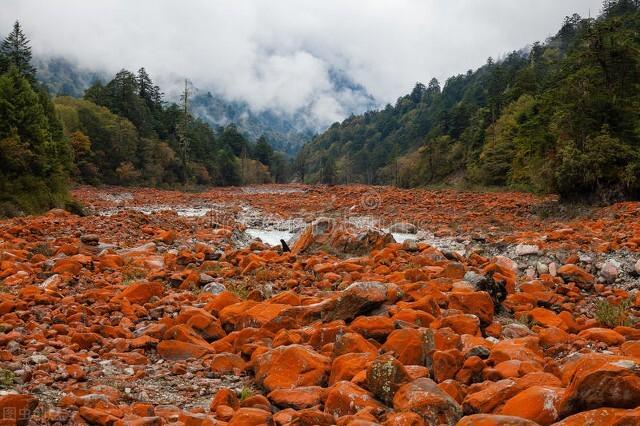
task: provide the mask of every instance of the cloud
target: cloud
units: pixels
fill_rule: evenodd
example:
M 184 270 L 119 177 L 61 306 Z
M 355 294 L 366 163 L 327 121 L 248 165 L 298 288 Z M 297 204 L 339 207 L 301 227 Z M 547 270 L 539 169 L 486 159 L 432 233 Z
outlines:
M 311 122 L 324 126 L 366 106 L 367 99 L 349 88 L 337 87 L 330 77 L 331 70 L 339 70 L 355 83 L 362 85 L 382 105 L 410 91 L 416 81 L 426 82 L 434 76 L 442 81 L 448 77 L 482 65 L 489 56 L 496 57 L 556 33 L 565 15 L 577 12 L 584 16 L 598 13 L 602 0 L 273 0 L 135 0 L 2 0 L 3 12 L 0 16 L 0 33 L 6 33 L 15 19 L 20 19 L 37 55 L 62 55 L 89 69 L 103 69 L 114 72 L 123 67 L 134 70 L 144 65 L 168 93 L 186 76 L 198 87 L 207 87 L 233 100 L 246 102 L 257 112 L 268 109 L 285 114 L 307 111 Z

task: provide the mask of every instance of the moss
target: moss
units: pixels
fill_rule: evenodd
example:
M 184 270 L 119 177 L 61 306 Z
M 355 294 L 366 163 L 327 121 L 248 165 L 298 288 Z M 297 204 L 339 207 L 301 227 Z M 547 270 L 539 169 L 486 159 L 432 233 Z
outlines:
M 0 389 L 6 388 L 10 388 L 14 384 L 15 378 L 15 374 L 11 371 L 3 369 L 0 369 Z

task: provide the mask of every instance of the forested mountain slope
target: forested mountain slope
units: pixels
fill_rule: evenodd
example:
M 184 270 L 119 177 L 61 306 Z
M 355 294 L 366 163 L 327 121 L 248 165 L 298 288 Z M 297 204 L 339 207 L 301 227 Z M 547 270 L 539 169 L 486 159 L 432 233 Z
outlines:
M 12 31 L 0 44 L 0 216 L 40 212 L 53 207 L 70 207 L 73 203 L 68 191 L 69 183 L 160 186 L 232 185 L 286 181 L 288 174 L 288 162 L 283 153 L 275 152 L 263 136 L 255 142 L 248 140 L 233 124 L 216 129 L 192 114 L 188 91 L 179 104 L 167 102 L 144 68 L 135 73 L 123 69 L 107 84 L 97 81 L 85 91 L 83 99 L 66 96 L 50 97 L 47 87 L 39 81 L 28 40 L 17 21 Z M 88 80 L 73 80 L 66 88 L 75 90 Z
M 398 99 L 395 105 L 353 117 L 336 124 L 307 145 L 299 160 L 305 167 L 305 177 L 307 181 L 386 183 L 410 186 L 452 182 L 473 185 L 509 186 L 547 192 L 557 192 L 566 197 L 600 196 L 607 198 L 638 196 L 640 192 L 640 9 L 636 0 L 605 1 L 601 16 L 596 19 L 584 19 L 577 15 L 566 18 L 559 32 L 544 43 L 536 43 L 527 49 L 513 52 L 499 60 L 489 59 L 482 68 L 449 78 L 442 87 L 435 78 L 426 86 L 418 83 L 411 93 Z

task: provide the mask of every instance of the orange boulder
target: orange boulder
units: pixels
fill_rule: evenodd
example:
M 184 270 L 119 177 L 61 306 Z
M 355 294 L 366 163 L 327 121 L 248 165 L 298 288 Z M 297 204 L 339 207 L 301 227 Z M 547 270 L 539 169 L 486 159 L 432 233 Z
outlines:
M 309 348 L 301 345 L 289 345 L 275 348 L 258 356 L 254 365 L 256 381 L 270 391 L 283 388 L 290 388 L 296 386 L 315 386 L 324 384 L 328 376 L 329 366 L 329 358 L 321 355 Z

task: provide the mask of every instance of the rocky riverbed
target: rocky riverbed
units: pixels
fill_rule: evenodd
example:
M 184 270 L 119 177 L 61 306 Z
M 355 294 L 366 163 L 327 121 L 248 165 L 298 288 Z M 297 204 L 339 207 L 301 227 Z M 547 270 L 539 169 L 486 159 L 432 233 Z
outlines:
M 529 425 L 640 424 L 640 203 L 620 203 L 609 207 L 570 209 L 553 198 L 514 193 L 473 193 L 350 186 L 269 186 L 215 189 L 197 193 L 136 188 L 79 188 L 73 193 L 87 207 L 87 217 L 56 210 L 41 216 L 0 220 L 0 425 L 260 425 Z

